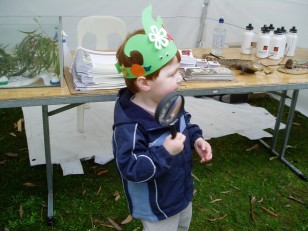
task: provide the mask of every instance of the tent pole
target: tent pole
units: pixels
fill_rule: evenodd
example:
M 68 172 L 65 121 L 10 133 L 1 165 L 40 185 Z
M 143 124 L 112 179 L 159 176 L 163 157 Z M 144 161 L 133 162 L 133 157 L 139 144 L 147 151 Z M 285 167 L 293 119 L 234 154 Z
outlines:
M 202 11 L 200 19 L 200 26 L 198 38 L 196 45 L 196 47 L 200 47 L 200 43 L 202 42 L 203 36 L 205 25 L 205 21 L 207 17 L 207 12 L 210 1 L 211 0 L 204 0 L 203 2 Z

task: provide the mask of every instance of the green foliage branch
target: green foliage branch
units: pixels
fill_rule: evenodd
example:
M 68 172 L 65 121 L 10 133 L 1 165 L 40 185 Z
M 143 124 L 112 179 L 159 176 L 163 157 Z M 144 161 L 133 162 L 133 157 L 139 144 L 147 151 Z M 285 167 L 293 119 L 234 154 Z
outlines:
M 43 71 L 47 71 L 53 67 L 53 71 L 58 77 L 60 73 L 59 56 L 58 39 L 51 38 L 44 32 L 38 20 L 34 19 L 38 24 L 41 31 L 36 30 L 31 32 L 27 32 L 21 31 L 19 32 L 26 34 L 26 35 L 20 43 L 16 45 L 15 49 L 13 50 L 12 54 L 6 53 L 6 46 L 0 44 L 0 76 L 5 76 L 9 77 L 22 75 L 31 78 L 36 76 Z

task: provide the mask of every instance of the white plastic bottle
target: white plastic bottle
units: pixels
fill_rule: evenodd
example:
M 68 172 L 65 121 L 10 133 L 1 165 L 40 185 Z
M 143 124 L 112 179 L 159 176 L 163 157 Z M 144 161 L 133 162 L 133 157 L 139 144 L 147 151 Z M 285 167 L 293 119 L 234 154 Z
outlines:
M 58 40 L 58 27 L 56 27 L 58 26 L 54 27 L 54 35 L 53 40 L 56 41 Z
M 281 36 L 282 40 L 281 43 L 281 47 L 279 53 L 280 58 L 281 58 L 285 55 L 286 45 L 287 40 L 286 31 L 284 27 L 282 25 L 281 30 L 282 34 Z
M 224 26 L 224 19 L 222 16 L 219 20 L 219 24 L 217 25 L 216 26 L 214 30 L 213 41 L 212 46 L 212 50 L 211 52 L 215 55 L 219 55 L 223 54 L 225 42 L 226 32 L 226 30 Z
M 294 25 L 289 31 L 289 33 L 287 35 L 287 39 L 286 52 L 286 56 L 294 56 L 295 54 L 295 52 L 297 44 L 298 37 L 297 32 L 297 30 Z
M 273 35 L 274 35 L 275 27 L 274 28 L 273 24 L 271 24 L 268 26 L 270 39 L 272 39 Z
M 246 26 L 246 30 L 243 34 L 243 37 L 241 45 L 241 53 L 244 54 L 251 54 L 253 41 L 254 39 L 254 35 L 253 28 L 252 24 L 248 24 L 250 25 Z
M 274 28 L 273 24 L 270 24 L 268 27 L 270 36 L 273 36 L 274 35 L 275 27 Z
M 269 31 L 268 27 L 265 24 L 264 27 L 261 28 L 261 33 L 259 35 L 257 40 L 256 55 L 259 58 L 267 58 L 269 53 L 270 38 Z
M 275 30 L 273 36 L 271 37 L 269 51 L 269 58 L 271 59 L 278 60 L 280 57 L 280 52 L 282 40 L 282 33 L 280 29 L 281 28 L 277 28 L 277 30 Z
M 62 30 L 63 40 L 62 38 L 63 50 L 63 55 L 64 63 L 64 67 L 71 67 L 72 63 L 73 63 L 73 59 L 69 48 L 67 42 L 67 37 L 68 35 L 63 31 Z

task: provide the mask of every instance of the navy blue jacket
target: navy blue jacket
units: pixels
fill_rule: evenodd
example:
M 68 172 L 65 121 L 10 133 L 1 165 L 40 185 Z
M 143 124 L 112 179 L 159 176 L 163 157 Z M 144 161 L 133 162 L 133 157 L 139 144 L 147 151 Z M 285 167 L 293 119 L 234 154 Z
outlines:
M 113 137 L 113 151 L 117 167 L 119 171 L 126 195 L 132 216 L 136 218 L 152 221 L 156 221 L 165 219 L 178 213 L 188 206 L 192 199 L 193 192 L 192 167 L 192 148 L 197 138 L 202 137 L 202 130 L 196 125 L 190 124 L 190 114 L 184 111 L 176 125 L 178 130 L 186 135 L 186 139 L 183 152 L 172 157 L 162 145 L 164 140 L 170 133 L 170 129 L 157 123 L 152 115 L 131 101 L 132 93 L 125 88 L 120 91 L 116 102 L 114 114 Z

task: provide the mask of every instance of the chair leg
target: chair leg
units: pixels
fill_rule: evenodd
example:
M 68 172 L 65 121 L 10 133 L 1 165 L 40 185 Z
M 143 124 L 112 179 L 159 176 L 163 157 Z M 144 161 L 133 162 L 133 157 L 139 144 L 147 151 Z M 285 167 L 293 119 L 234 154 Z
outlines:
M 84 107 L 86 106 L 82 105 L 79 105 L 81 106 L 77 106 L 77 131 L 81 133 L 85 132 L 84 131 Z

